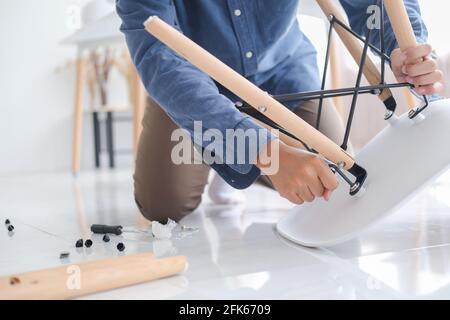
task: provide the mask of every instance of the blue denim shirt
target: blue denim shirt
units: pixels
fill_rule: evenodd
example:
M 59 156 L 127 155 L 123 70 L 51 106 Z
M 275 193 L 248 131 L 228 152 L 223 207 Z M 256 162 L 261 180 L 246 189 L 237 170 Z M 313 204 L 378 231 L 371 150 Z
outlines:
M 150 35 L 144 30 L 143 23 L 150 16 L 155 15 L 177 28 L 194 41 L 261 88 L 271 94 L 280 94 L 320 89 L 320 82 L 314 46 L 301 30 L 297 16 L 298 0 L 116 0 L 117 12 L 122 20 L 121 29 L 125 36 L 133 60 L 148 92 L 159 104 L 173 121 L 193 135 L 194 121 L 202 120 L 203 130 L 212 128 L 220 130 L 225 138 L 225 129 L 261 129 L 255 122 L 235 109 L 234 102 L 239 99 L 216 83 L 212 79 Z M 242 164 L 213 164 L 212 167 L 232 186 L 239 189 L 249 187 L 260 174 L 260 170 L 250 162 Z M 362 35 L 366 34 L 367 7 L 377 2 L 373 0 L 341 0 L 352 27 L 356 32 Z M 421 19 L 419 6 L 416 0 L 405 0 L 407 9 L 419 42 L 425 42 L 427 35 L 427 31 Z M 389 53 L 396 47 L 396 39 L 386 18 L 386 47 Z M 378 32 L 374 30 L 371 41 L 378 46 Z M 274 138 L 267 132 L 269 139 Z

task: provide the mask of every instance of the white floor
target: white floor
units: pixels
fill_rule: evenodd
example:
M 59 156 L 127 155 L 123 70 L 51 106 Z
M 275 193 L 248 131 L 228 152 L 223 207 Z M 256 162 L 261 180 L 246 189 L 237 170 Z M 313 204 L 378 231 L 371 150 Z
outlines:
M 300 298 L 345 299 L 450 298 L 450 172 L 401 210 L 364 233 L 360 238 L 332 248 L 311 250 L 294 245 L 279 237 L 274 230 L 274 224 L 291 206 L 272 191 L 256 186 L 245 191 L 247 198 L 246 205 L 234 207 L 214 206 L 206 199 L 200 209 L 182 221 L 182 225 L 199 227 L 199 231 L 186 237 L 177 236 L 169 241 L 154 240 L 150 237 L 130 233 L 120 237 L 114 237 L 110 243 L 103 243 L 99 237 L 93 237 L 94 244 L 91 249 L 76 250 L 73 245 L 77 239 L 90 237 L 89 226 L 93 223 L 118 224 L 143 228 L 146 224 L 133 204 L 131 171 L 83 173 L 75 180 L 70 174 L 48 174 L 0 177 L 0 275 L 4 275 L 60 265 L 59 252 L 71 251 L 70 263 L 118 255 L 114 245 L 120 240 L 126 244 L 126 253 L 152 251 L 159 256 L 179 254 L 188 256 L 189 269 L 182 275 L 156 281 L 150 283 L 92 295 L 87 299 L 108 299 L 112 298 L 131 299 L 247 299 L 296 299 Z M 5 218 L 10 218 L 15 227 L 14 235 L 2 229 Z

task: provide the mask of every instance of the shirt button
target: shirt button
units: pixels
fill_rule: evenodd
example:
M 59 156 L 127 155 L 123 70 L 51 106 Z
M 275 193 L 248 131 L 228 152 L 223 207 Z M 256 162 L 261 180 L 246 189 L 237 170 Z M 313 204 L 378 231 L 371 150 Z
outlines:
M 248 53 L 247 51 L 245 55 L 247 56 L 245 57 L 249 59 L 253 57 L 253 52 L 251 51 L 248 51 Z
M 242 13 L 241 10 L 237 9 L 234 11 L 234 15 L 238 17 L 241 16 Z

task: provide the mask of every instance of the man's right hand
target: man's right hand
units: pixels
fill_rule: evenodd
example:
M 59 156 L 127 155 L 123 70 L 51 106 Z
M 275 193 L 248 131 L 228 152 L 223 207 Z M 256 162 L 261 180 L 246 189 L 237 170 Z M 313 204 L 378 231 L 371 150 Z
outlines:
M 291 147 L 280 141 L 274 141 L 270 142 L 267 146 L 269 155 L 272 147 L 273 143 L 279 143 L 279 168 L 277 172 L 268 176 L 274 187 L 279 193 L 283 197 L 296 204 L 302 204 L 305 202 L 311 202 L 318 197 L 323 197 L 328 201 L 332 191 L 336 189 L 338 185 L 337 179 L 327 164 L 317 156 L 297 148 Z M 256 164 L 264 173 L 264 166 L 260 163 L 267 163 L 264 159 L 260 159 L 261 154 Z

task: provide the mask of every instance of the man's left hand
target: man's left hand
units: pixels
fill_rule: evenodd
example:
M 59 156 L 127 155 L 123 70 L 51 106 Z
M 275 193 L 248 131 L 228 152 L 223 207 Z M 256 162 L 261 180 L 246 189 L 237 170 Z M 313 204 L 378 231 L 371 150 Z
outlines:
M 431 58 L 432 47 L 428 44 L 422 44 L 408 49 L 403 52 L 398 48 L 393 51 L 391 55 L 391 66 L 394 74 L 398 82 L 407 82 L 413 84 L 417 93 L 421 95 L 432 95 L 440 92 L 443 88 L 443 73 L 438 68 L 436 61 Z

